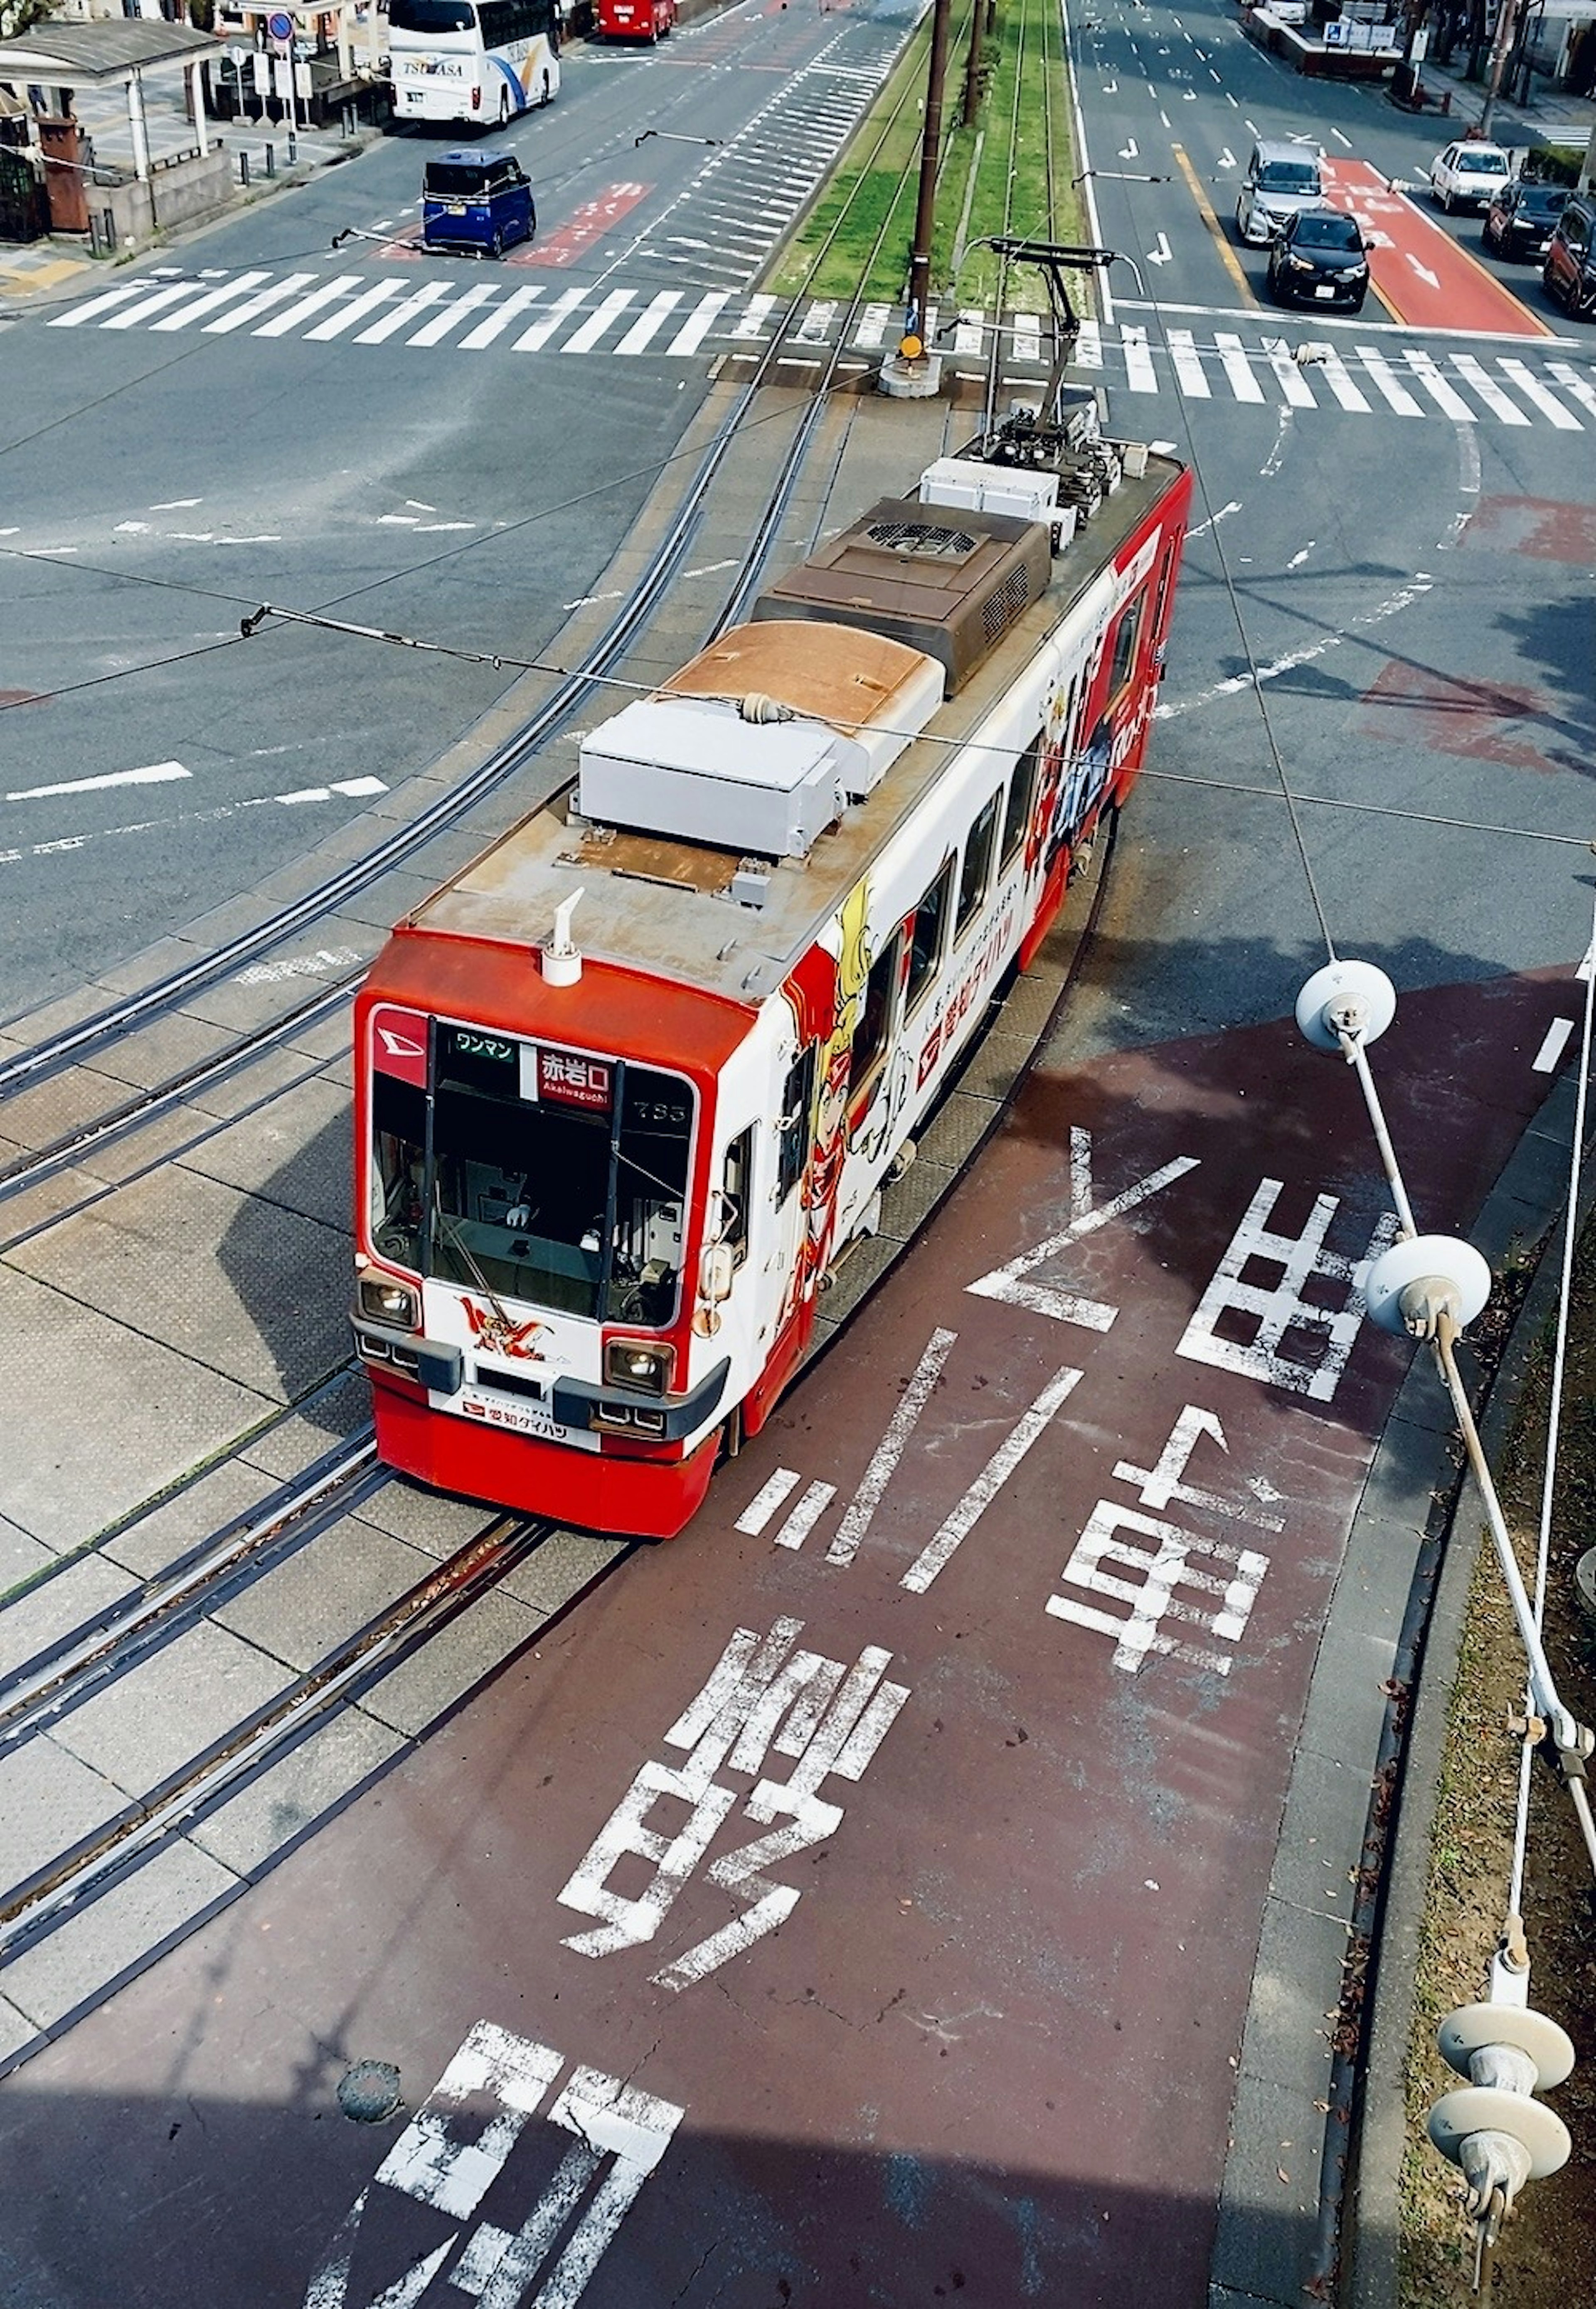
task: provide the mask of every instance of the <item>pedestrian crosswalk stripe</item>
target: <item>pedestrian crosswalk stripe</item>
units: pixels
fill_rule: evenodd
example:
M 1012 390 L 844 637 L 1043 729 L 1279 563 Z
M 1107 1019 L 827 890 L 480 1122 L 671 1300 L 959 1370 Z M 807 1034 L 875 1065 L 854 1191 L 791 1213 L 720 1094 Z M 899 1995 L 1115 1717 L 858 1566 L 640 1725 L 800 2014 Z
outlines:
M 1440 373 L 1432 356 L 1420 349 L 1411 349 L 1405 354 L 1408 365 L 1444 417 L 1454 422 L 1478 422 L 1477 414 Z
M 795 302 L 703 281 L 674 288 L 613 286 L 507 281 L 504 277 L 409 279 L 240 271 L 226 277 L 209 270 L 174 279 L 169 271 L 91 295 L 43 324 L 125 332 L 136 328 L 268 340 L 299 334 L 306 342 L 481 352 L 496 346 L 506 351 L 682 359 L 698 353 L 750 363 L 777 339 L 777 355 L 814 370 L 817 354 L 846 342 L 872 354 L 896 342 L 901 308 L 880 301 L 855 315 L 837 297 Z M 1596 430 L 1596 373 L 1590 362 L 1536 358 L 1531 348 L 1493 354 L 1387 340 L 1383 345 L 1216 328 L 1206 340 L 1191 326 L 1083 321 L 1071 365 L 1080 382 L 1146 399 L 1171 388 L 1191 403 L 1231 400 L 1254 408 L 1496 423 L 1519 429 L 1542 422 L 1562 433 Z M 942 331 L 934 305 L 925 313 L 923 335 L 967 368 L 994 348 L 1004 361 L 1044 369 L 1052 354 L 1052 333 L 1039 315 L 958 308 Z
M 1515 426 L 1528 426 L 1531 420 L 1487 374 L 1479 360 L 1472 355 L 1460 352 L 1453 355 L 1453 365 L 1491 411 L 1503 422 Z
M 1423 415 L 1421 406 L 1399 381 L 1381 353 L 1373 346 L 1358 345 L 1357 351 L 1365 370 L 1391 409 L 1399 416 L 1418 418 Z
M 460 350 L 479 350 L 491 344 L 508 326 L 513 319 L 545 293 L 541 283 L 518 288 L 494 307 L 488 317 L 470 330 L 459 342 Z
M 682 324 L 665 349 L 668 356 L 681 358 L 694 352 L 715 324 L 725 305 L 729 302 L 733 292 L 726 290 L 716 290 L 703 296 L 694 312 Z
M 252 323 L 287 299 L 296 298 L 313 284 L 317 276 L 311 273 L 293 273 L 288 278 L 205 323 L 203 333 L 230 333 Z
M 1583 430 L 1578 421 L 1534 376 L 1522 360 L 1512 358 L 1503 358 L 1498 365 L 1519 392 L 1545 415 L 1557 430 Z
M 614 349 L 617 354 L 622 356 L 639 355 L 646 350 L 681 299 L 682 291 L 659 291 L 642 315 L 638 317 Z
M 573 354 L 589 351 L 594 349 L 622 311 L 633 302 L 636 291 L 618 288 L 608 292 L 597 308 L 589 314 L 560 347 L 562 353 Z
M 567 315 L 582 304 L 586 293 L 583 288 L 573 288 L 562 291 L 528 329 L 516 339 L 513 348 L 516 352 L 534 351 L 542 349 L 558 331 Z
M 1548 372 L 1557 384 L 1574 397 L 1592 417 L 1596 418 L 1596 389 L 1588 379 L 1582 378 L 1569 363 L 1551 360 L 1548 365 Z
M 341 311 L 334 312 L 306 332 L 307 342 L 323 342 L 334 341 L 364 322 L 380 307 L 399 298 L 403 293 L 403 283 L 390 281 L 369 288 Z M 258 333 L 264 334 L 274 333 L 278 324 L 274 322 Z
M 167 314 L 152 323 L 152 330 L 159 332 L 174 332 L 186 328 L 193 322 L 219 309 L 258 285 L 270 280 L 271 274 L 263 271 L 250 271 L 220 287 L 213 289 L 175 312 Z
M 1286 404 L 1292 407 L 1314 409 L 1318 404 L 1296 359 L 1294 350 L 1285 340 L 1274 337 L 1263 339 L 1263 349 Z
M 268 339 L 284 335 L 316 313 L 334 304 L 360 287 L 360 276 L 337 276 L 251 332 L 257 337 Z
M 1131 391 L 1146 393 L 1156 393 L 1159 388 L 1148 342 L 1147 329 L 1125 324 L 1122 332 L 1122 342 L 1126 362 L 1126 383 Z
M 480 284 L 466 290 L 463 295 L 428 322 L 407 341 L 410 344 L 418 347 L 429 347 L 439 344 L 469 313 L 487 301 L 495 293 L 489 284 Z
M 1170 328 L 1167 334 L 1179 391 L 1188 399 L 1210 399 L 1210 387 L 1195 346 L 1193 333 L 1190 330 Z
M 420 315 L 446 298 L 449 294 L 448 283 L 435 282 L 425 284 L 359 333 L 354 341 L 361 344 L 380 344 L 387 342 Z
M 1340 406 L 1349 413 L 1370 414 L 1370 402 L 1350 378 L 1341 357 L 1332 345 L 1323 343 L 1318 347 L 1316 365 Z
M 1253 371 L 1251 363 L 1239 338 L 1233 333 L 1215 332 L 1215 343 L 1234 396 L 1238 402 L 1261 403 L 1264 397 L 1262 386 Z

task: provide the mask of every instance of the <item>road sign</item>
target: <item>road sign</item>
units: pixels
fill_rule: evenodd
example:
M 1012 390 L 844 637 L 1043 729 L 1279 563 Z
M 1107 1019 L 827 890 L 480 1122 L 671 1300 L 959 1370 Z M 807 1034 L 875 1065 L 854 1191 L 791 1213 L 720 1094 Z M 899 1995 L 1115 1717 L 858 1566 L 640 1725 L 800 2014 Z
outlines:
M 286 12 L 275 11 L 267 18 L 267 30 L 269 37 L 277 41 L 286 41 L 291 39 L 293 33 L 293 20 Z

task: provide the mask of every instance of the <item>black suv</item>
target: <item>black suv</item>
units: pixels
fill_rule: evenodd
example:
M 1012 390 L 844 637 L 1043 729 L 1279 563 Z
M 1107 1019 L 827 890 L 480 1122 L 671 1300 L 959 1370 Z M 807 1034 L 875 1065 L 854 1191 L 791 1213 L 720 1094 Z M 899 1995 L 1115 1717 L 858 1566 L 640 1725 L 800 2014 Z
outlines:
M 1543 280 L 1548 292 L 1576 317 L 1589 318 L 1596 314 L 1596 201 L 1589 195 L 1574 195 L 1567 200 L 1559 216 L 1543 262 Z
M 1363 308 L 1368 283 L 1367 248 L 1355 217 L 1330 208 L 1305 208 L 1288 217 L 1275 236 L 1268 269 L 1268 289 L 1275 301 L 1345 306 L 1354 313 Z
M 1545 255 L 1559 214 L 1569 196 L 1566 187 L 1527 179 L 1515 179 L 1495 192 L 1486 214 L 1481 234 L 1485 246 L 1498 255 L 1529 261 Z

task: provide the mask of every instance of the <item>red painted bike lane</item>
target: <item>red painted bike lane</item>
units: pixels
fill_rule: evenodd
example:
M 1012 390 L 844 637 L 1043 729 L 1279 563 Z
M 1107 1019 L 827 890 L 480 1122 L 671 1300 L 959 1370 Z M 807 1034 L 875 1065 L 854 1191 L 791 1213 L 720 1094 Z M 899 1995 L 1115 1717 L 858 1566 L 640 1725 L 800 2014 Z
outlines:
M 1479 335 L 1551 336 L 1556 331 L 1510 292 L 1509 289 L 1367 162 L 1326 158 L 1323 165 L 1328 190 L 1355 213 L 1370 244 L 1370 272 L 1375 290 L 1396 320 L 1414 326 L 1456 331 Z
M 109 2268 L 128 2309 L 180 2299 L 415 2309 L 473 2296 L 493 2309 L 768 2309 L 768 2305 L 1068 2302 L 1072 2309 L 1200 2309 L 1260 1917 L 1305 1691 L 1366 1467 L 1408 1351 L 1358 1327 L 1352 1267 L 1382 1236 L 1383 1196 L 1352 1077 L 1278 1025 L 1040 1075 L 917 1250 L 736 1462 L 682 1541 L 640 1552 L 461 1715 L 227 1913 L 7 2085 L 0 2113 L 13 2181 L 5 2234 L 84 2288 Z M 1574 1010 L 1566 977 L 1409 995 L 1376 1068 L 1422 1225 L 1464 1226 L 1551 1079 L 1534 1066 L 1552 1021 Z M 368 2054 L 397 2063 L 410 2107 L 383 2132 L 346 2124 L 332 2097 L 345 2063 Z M 1280 2165 L 1282 2209 L 1312 2204 L 1318 2175 L 1307 2149 Z M 1326 1903 L 1346 1898 L 1344 1855 L 1333 1855 Z

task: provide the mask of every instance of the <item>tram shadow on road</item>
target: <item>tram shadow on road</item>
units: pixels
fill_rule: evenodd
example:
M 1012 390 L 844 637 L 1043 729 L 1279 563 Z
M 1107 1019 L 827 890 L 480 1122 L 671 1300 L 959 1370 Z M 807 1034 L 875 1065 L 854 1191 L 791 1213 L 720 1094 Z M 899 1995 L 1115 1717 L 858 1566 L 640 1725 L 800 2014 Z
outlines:
M 123 2309 L 172 2309 L 175 2302 L 230 2302 L 239 2309 L 370 2309 L 382 2298 L 437 2309 L 460 2296 L 449 2284 L 543 2216 L 540 2250 L 518 2288 L 512 2282 L 493 2296 L 505 2302 L 582 2304 L 583 2309 L 846 2309 L 852 2304 L 966 2301 L 983 2309 L 1023 2309 L 1035 2300 L 1072 2309 L 1197 2309 L 1206 2301 L 1221 2141 L 1186 2143 L 1174 2161 L 1215 2167 L 1212 2184 L 1149 2194 L 1098 2175 L 1113 2143 L 1080 2139 L 1069 2116 L 1037 2110 L 1035 2163 L 1004 2166 L 900 2147 L 863 2150 L 833 2142 L 696 2128 L 691 2112 L 656 2100 L 678 2120 L 655 2163 L 629 2176 L 626 2159 L 596 2144 L 573 2177 L 571 2136 L 547 2110 L 482 2160 L 499 2172 L 465 2221 L 372 2183 L 412 2111 L 403 2106 L 390 2123 L 349 2123 L 334 2098 L 343 2052 L 281 2024 L 223 2050 L 204 2009 L 145 2049 L 114 2010 L 46 2063 L 61 2083 L 41 2083 L 38 2069 L 0 2089 L 0 2150 L 13 2178 L 0 2222 L 0 2270 L 8 2297 L 42 2309 L 82 2309 L 105 2299 L 108 2270 Z M 1255 2266 L 1300 2267 L 1316 2175 L 1283 2189 L 1271 2156 L 1267 2178 L 1288 2209 L 1267 2201 L 1247 2218 Z M 139 2080 L 96 2091 L 82 2084 L 91 2033 L 109 2073 Z M 248 2096 L 214 2089 L 217 2067 L 240 2060 L 253 2080 Z M 1068 2042 L 1059 2042 L 1059 2111 L 1070 2108 Z M 256 2013 L 268 1990 L 231 1982 Z M 350 2211 L 365 2192 L 348 2261 Z M 639 2082 L 671 2088 L 649 2065 Z M 565 2270 L 565 2290 L 538 2291 Z

